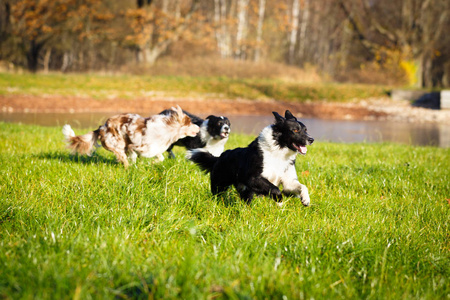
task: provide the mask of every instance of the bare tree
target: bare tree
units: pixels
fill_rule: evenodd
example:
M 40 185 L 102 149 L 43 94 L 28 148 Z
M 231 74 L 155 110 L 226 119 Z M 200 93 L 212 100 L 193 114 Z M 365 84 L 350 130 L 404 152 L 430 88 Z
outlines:
M 238 13 L 237 11 L 238 21 L 236 37 L 236 43 L 235 58 L 240 59 L 245 59 L 246 54 L 245 39 L 247 38 L 248 26 L 248 6 L 249 0 L 238 0 Z
M 231 30 L 229 24 L 229 19 L 228 14 L 231 10 L 227 4 L 229 2 L 226 0 L 214 0 L 214 21 L 216 29 L 215 30 L 215 34 L 219 52 L 222 58 L 226 58 L 230 57 L 232 52 L 231 39 Z
M 254 61 L 257 62 L 260 60 L 261 54 L 262 40 L 263 28 L 264 18 L 265 12 L 266 0 L 259 0 L 258 13 L 257 31 L 256 34 L 256 47 L 254 57 Z
M 415 61 L 418 70 L 417 75 L 418 86 L 433 86 L 435 82 L 443 79 L 433 79 L 433 60 L 437 59 L 441 52 L 440 49 L 447 49 L 446 44 L 450 42 L 446 31 L 450 26 L 450 2 L 440 0 L 411 0 L 395 1 L 381 0 L 377 1 L 359 0 L 354 0 L 351 11 L 343 1 L 339 2 L 357 35 L 360 42 L 365 46 L 367 50 L 374 54 L 381 48 L 387 48 L 401 52 L 403 59 L 411 59 Z
M 288 60 L 290 64 L 294 63 L 295 48 L 297 44 L 298 33 L 299 21 L 299 13 L 300 15 L 299 6 L 299 0 L 293 0 L 292 6 L 291 25 L 290 35 L 289 42 L 289 47 Z
M 197 10 L 199 0 L 186 1 L 189 3 L 182 19 L 180 15 L 179 8 L 180 4 L 176 5 L 173 14 L 168 11 L 169 4 L 166 0 L 162 3 L 162 7 L 158 7 L 151 1 L 144 2 L 143 0 L 137 0 L 138 9 L 133 10 L 129 10 L 127 16 L 130 21 L 130 26 L 133 32 L 127 36 L 128 41 L 136 47 L 136 62 L 153 65 L 160 56 L 165 53 L 170 45 L 179 40 L 180 36 L 187 30 L 194 14 Z
M 300 36 L 299 41 L 300 39 L 299 51 L 299 55 L 302 60 L 304 60 L 305 54 L 306 44 L 306 36 L 309 19 L 310 12 L 309 5 L 309 0 L 304 0 L 303 3 L 302 15 L 300 27 Z

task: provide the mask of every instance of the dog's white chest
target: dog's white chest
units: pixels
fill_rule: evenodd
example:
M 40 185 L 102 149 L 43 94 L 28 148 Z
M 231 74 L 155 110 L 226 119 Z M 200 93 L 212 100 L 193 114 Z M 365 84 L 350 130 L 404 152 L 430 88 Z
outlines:
M 282 182 L 286 182 L 296 178 L 295 165 L 296 152 L 293 151 L 287 148 L 280 148 L 275 142 L 272 137 L 272 130 L 271 126 L 267 126 L 261 133 L 259 137 L 259 144 L 261 148 L 263 156 L 263 170 L 261 175 L 275 185 L 279 186 Z
M 206 150 L 216 157 L 219 157 L 224 150 L 225 143 L 227 142 L 228 138 L 223 139 L 219 140 L 216 140 L 212 138 L 209 141 L 208 139 L 206 146 L 203 148 Z
M 281 155 L 274 155 L 273 153 L 269 153 L 265 152 L 263 160 L 263 169 L 262 176 L 268 180 L 274 185 L 279 186 L 281 182 L 285 179 L 291 168 L 294 168 L 294 163 L 295 155 L 291 156 Z

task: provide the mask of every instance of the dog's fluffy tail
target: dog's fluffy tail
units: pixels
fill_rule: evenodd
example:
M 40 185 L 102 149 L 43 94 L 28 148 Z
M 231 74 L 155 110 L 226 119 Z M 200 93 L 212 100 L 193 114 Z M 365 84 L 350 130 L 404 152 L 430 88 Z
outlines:
M 207 173 L 212 171 L 214 165 L 217 161 L 219 158 L 213 155 L 209 152 L 205 150 L 201 149 L 195 149 L 187 152 L 186 158 L 192 161 L 199 166 L 202 170 L 207 172 Z
M 98 129 L 94 131 L 88 133 L 84 135 L 76 136 L 73 130 L 70 125 L 67 124 L 63 126 L 62 131 L 68 144 L 68 148 L 72 150 L 75 153 L 91 155 L 91 154 L 95 149 L 95 147 L 98 147 L 97 140 L 99 135 L 99 131 Z

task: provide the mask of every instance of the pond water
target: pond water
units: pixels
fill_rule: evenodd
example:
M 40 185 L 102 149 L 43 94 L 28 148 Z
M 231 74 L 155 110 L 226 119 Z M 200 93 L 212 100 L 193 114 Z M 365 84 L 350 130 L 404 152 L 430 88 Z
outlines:
M 427 146 L 450 147 L 450 126 L 443 124 L 427 124 L 381 121 L 356 121 L 326 120 L 305 118 L 301 120 L 308 128 L 308 133 L 318 141 L 324 141 L 348 143 L 363 142 L 391 142 L 414 145 Z M 47 126 L 62 126 L 67 123 L 71 124 L 73 128 L 95 128 L 104 123 L 107 118 L 114 114 L 108 113 L 8 113 L 2 112 L 0 115 L 0 121 Z M 266 126 L 273 122 L 273 116 L 229 116 L 232 126 L 232 132 L 242 133 L 256 135 Z

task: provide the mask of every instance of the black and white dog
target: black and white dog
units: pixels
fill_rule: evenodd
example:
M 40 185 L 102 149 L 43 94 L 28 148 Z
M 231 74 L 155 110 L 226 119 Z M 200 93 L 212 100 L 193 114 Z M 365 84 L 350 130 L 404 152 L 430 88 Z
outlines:
M 172 150 L 175 145 L 182 146 L 189 150 L 201 148 L 215 156 L 220 156 L 224 150 L 224 146 L 228 140 L 231 129 L 231 125 L 229 120 L 227 117 L 210 115 L 204 120 L 197 116 L 185 111 L 182 112 L 191 118 L 191 122 L 199 126 L 201 131 L 194 137 L 188 136 L 179 140 L 170 146 L 167 151 L 170 157 L 174 158 L 175 156 Z M 160 113 L 165 115 L 173 113 L 170 110 L 165 110 Z
M 210 172 L 211 190 L 214 195 L 224 192 L 233 184 L 242 199 L 250 203 L 254 195 L 267 195 L 271 197 L 281 206 L 282 202 L 282 193 L 286 195 L 293 195 L 301 199 L 302 204 L 306 206 L 310 205 L 310 200 L 307 187 L 299 183 L 295 167 L 297 153 L 305 155 L 307 151 L 306 146 L 312 144 L 314 139 L 308 135 L 306 126 L 297 120 L 290 111 L 286 110 L 284 118 L 274 111 L 275 123 L 264 128 L 256 139 L 245 148 L 238 148 L 223 152 L 220 157 L 216 157 L 201 149 L 189 151 L 187 157 L 205 171 Z M 278 188 L 283 184 L 283 192 Z

